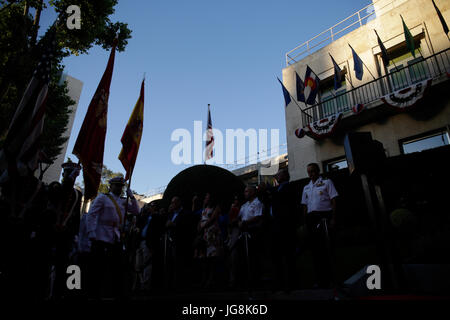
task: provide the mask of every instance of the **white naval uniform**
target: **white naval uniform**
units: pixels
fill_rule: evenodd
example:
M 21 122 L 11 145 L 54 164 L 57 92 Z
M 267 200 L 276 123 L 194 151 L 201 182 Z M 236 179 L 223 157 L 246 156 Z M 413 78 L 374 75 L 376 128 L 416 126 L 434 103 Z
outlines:
M 240 217 L 242 221 L 247 221 L 254 217 L 259 216 L 261 216 L 263 211 L 263 205 L 259 200 L 258 198 L 255 198 L 252 202 L 248 201 L 241 207 L 238 217 Z
M 86 227 L 89 239 L 93 238 L 96 240 L 114 244 L 120 240 L 120 231 L 121 225 L 119 216 L 116 207 L 110 198 L 105 194 L 101 194 L 93 201 L 86 218 Z M 117 196 L 112 193 L 108 194 L 115 199 L 121 211 L 122 221 L 123 222 L 125 210 L 126 199 Z M 135 214 L 139 214 L 139 208 L 136 199 L 132 199 L 128 206 L 128 212 Z
M 324 179 L 321 177 L 319 177 L 314 184 L 312 180 L 305 186 L 303 190 L 302 199 L 301 203 L 307 206 L 307 213 L 315 211 L 332 211 L 331 200 L 338 196 L 338 194 L 334 186 L 333 182 L 329 179 Z

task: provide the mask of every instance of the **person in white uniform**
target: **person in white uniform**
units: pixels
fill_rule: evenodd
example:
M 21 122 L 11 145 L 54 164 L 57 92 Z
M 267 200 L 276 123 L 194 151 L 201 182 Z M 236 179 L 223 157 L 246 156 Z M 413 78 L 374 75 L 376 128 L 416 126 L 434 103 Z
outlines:
M 91 250 L 94 269 L 93 283 L 95 298 L 100 298 L 102 289 L 106 285 L 112 284 L 114 297 L 123 297 L 125 293 L 124 280 L 125 265 L 122 238 L 123 223 L 125 223 L 125 218 L 126 198 L 120 198 L 125 182 L 121 176 L 112 178 L 109 182 L 110 186 L 110 192 L 106 194 L 99 194 L 92 204 L 86 217 L 86 229 L 88 237 L 91 242 Z M 128 187 L 127 194 L 131 200 L 128 204 L 127 213 L 137 215 L 139 211 L 138 203 Z M 103 283 L 105 279 L 107 282 Z
M 329 231 L 334 229 L 336 214 L 336 199 L 338 194 L 331 180 L 320 177 L 320 169 L 317 163 L 312 163 L 307 166 L 307 170 L 310 181 L 304 188 L 301 202 L 304 206 L 304 216 L 312 248 L 314 267 L 316 275 L 317 285 L 322 288 L 327 288 L 331 285 L 332 279 L 332 244 L 329 237 Z

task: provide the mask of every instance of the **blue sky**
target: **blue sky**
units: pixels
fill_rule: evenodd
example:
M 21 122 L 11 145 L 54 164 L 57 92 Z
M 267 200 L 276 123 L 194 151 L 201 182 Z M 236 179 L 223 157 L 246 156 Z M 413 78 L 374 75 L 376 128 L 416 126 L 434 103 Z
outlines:
M 276 77 L 281 77 L 282 69 L 285 65 L 285 53 L 369 4 L 370 0 L 322 1 L 300 1 L 280 0 L 276 1 L 236 0 L 223 1 L 209 0 L 174 1 L 120 0 L 112 20 L 126 22 L 133 33 L 125 52 L 116 54 L 115 67 L 110 91 L 107 135 L 105 145 L 104 164 L 112 170 L 123 172 L 123 167 L 117 158 L 121 148 L 120 139 L 132 110 L 138 98 L 143 72 L 147 74 L 145 98 L 144 130 L 131 188 L 140 193 L 168 184 L 172 177 L 188 166 L 171 164 L 171 150 L 177 143 L 170 140 L 173 130 L 183 127 L 193 133 L 194 120 L 201 120 L 206 126 L 207 104 L 211 104 L 212 124 L 223 132 L 227 129 L 280 129 L 280 145 L 286 142 L 283 94 Z M 71 152 L 90 101 L 105 69 L 109 53 L 99 47 L 93 47 L 87 55 L 73 56 L 65 58 L 66 72 L 84 83 L 66 156 L 77 159 Z M 48 26 L 56 17 L 47 9 L 42 15 L 41 26 Z

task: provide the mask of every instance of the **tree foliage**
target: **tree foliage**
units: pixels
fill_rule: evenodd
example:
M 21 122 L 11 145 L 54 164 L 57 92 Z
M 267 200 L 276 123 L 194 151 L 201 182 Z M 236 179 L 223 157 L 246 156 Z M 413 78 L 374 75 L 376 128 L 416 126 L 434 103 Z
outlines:
M 10 122 L 45 48 L 48 31 L 37 42 L 36 37 L 39 26 L 39 20 L 40 10 L 55 10 L 59 15 L 56 37 L 57 46 L 52 65 L 51 81 L 49 87 L 46 115 L 43 134 L 41 138 L 41 146 L 46 155 L 53 160 L 57 157 L 61 150 L 63 144 L 68 138 L 63 136 L 66 129 L 70 112 L 70 107 L 74 103 L 67 94 L 67 83 L 59 83 L 64 66 L 62 62 L 63 58 L 73 54 L 77 55 L 87 53 L 92 46 L 98 45 L 107 50 L 111 48 L 114 39 L 117 33 L 119 40 L 117 50 L 124 51 L 132 32 L 128 28 L 126 23 L 110 21 L 110 16 L 114 14 L 114 8 L 117 4 L 118 0 L 50 0 L 48 8 L 42 0 L 10 1 L 0 0 L 0 57 L 0 148 L 6 135 Z M 69 5 L 78 5 L 81 10 L 81 30 L 69 30 L 66 26 L 67 15 L 66 10 Z M 29 9 L 35 9 L 33 18 Z

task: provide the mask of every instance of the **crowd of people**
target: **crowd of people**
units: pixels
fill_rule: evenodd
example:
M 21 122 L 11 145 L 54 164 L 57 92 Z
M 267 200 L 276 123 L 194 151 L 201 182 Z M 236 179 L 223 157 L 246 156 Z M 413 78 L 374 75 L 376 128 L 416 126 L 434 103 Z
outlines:
M 127 197 L 122 197 L 126 183 L 122 177 L 115 177 L 109 181 L 109 193 L 97 195 L 86 214 L 81 215 L 81 193 L 73 186 L 80 168 L 73 164 L 66 164 L 62 183 L 56 182 L 48 186 L 44 203 L 29 229 L 30 235 L 26 243 L 34 245 L 35 281 L 36 293 L 39 298 L 59 299 L 76 295 L 93 299 L 110 298 L 124 298 L 134 294 L 155 294 L 167 292 L 188 292 L 196 290 L 248 290 L 267 289 L 289 292 L 299 285 L 299 275 L 296 269 L 296 254 L 300 245 L 295 234 L 301 221 L 305 222 L 313 243 L 312 248 L 318 287 L 328 287 L 332 285 L 330 233 L 334 225 L 337 193 L 331 180 L 321 178 L 318 164 L 310 164 L 307 169 L 311 182 L 305 187 L 301 199 L 290 181 L 288 170 L 282 168 L 276 175 L 277 185 L 273 187 L 263 183 L 257 186 L 247 185 L 243 194 L 236 193 L 232 199 L 224 199 L 213 190 L 192 196 L 190 207 L 183 206 L 183 201 L 178 195 L 172 198 L 168 207 L 162 206 L 163 201 L 152 201 L 139 209 L 137 201 L 128 187 L 126 191 Z M 66 287 L 68 265 L 79 265 L 81 272 L 81 289 L 75 293 Z

